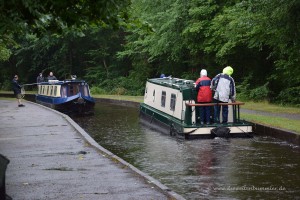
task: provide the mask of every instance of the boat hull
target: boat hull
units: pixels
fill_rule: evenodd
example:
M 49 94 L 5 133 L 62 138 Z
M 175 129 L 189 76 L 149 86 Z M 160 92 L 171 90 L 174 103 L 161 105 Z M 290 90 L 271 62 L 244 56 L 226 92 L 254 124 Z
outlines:
M 240 137 L 252 137 L 252 128 L 251 124 L 243 121 L 241 121 L 238 123 L 218 124 L 204 125 L 196 124 L 190 125 L 185 124 L 183 120 L 179 120 L 171 116 L 149 106 L 145 104 L 140 104 L 140 119 L 141 123 L 160 132 L 170 135 L 175 136 L 179 136 L 187 139 L 206 138 L 211 139 L 217 137 L 233 137 L 231 138 Z M 218 127 L 222 127 L 224 129 L 228 128 L 230 131 L 230 133 L 225 135 L 218 134 L 214 134 L 212 130 Z
M 45 106 L 59 111 L 67 114 L 72 113 L 88 113 L 93 111 L 93 108 L 95 104 L 95 102 L 78 96 L 79 97 L 71 98 L 54 98 L 37 95 L 36 98 L 36 103 L 38 103 Z

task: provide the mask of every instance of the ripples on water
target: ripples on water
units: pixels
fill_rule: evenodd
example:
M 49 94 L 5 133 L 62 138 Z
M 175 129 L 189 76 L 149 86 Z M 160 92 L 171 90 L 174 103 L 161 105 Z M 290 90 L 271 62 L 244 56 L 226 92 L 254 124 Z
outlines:
M 74 118 L 76 122 L 84 128 L 99 144 L 138 168 L 157 179 L 167 186 L 187 199 L 300 199 L 299 171 L 300 161 L 299 157 L 300 149 L 298 146 L 288 144 L 279 140 L 267 137 L 255 137 L 251 139 L 223 139 L 219 138 L 208 140 L 183 140 L 159 133 L 139 124 L 138 109 L 101 103 L 98 103 L 95 109 L 95 115 L 87 118 Z

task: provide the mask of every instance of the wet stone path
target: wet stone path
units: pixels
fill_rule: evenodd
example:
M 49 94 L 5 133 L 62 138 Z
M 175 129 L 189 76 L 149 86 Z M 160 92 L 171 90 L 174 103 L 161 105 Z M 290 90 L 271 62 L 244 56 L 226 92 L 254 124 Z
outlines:
M 18 108 L 15 101 L 5 100 L 0 100 L 0 153 L 8 158 L 10 162 L 6 171 L 6 193 L 15 200 L 54 199 L 64 200 L 75 199 L 168 199 L 173 195 L 179 199 L 182 197 L 172 192 L 167 192 L 160 188 L 152 182 L 143 177 L 131 168 L 121 163 L 117 158 L 113 158 L 105 152 L 91 146 L 78 130 L 66 119 L 67 117 L 56 112 L 25 101 L 26 107 Z

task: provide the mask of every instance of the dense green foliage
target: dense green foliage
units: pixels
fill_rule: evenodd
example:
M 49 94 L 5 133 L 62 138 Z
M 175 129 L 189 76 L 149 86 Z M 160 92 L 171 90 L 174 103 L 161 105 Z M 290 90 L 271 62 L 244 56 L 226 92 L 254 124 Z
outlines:
M 144 83 L 147 78 L 158 77 L 162 73 L 176 77 L 196 79 L 201 68 L 206 68 L 211 78 L 222 71 L 223 67 L 230 65 L 234 68 L 233 78 L 235 79 L 240 98 L 259 100 L 268 100 L 273 102 L 299 104 L 300 66 L 299 52 L 300 46 L 300 0 L 285 1 L 279 0 L 231 0 L 227 1 L 213 0 L 151 0 L 132 0 L 130 5 L 125 1 L 115 1 L 123 4 L 113 4 L 114 1 L 77 1 L 71 4 L 60 1 L 46 1 L 42 4 L 31 1 L 15 1 L 3 2 L 1 19 L 3 36 L 0 40 L 0 62 L 1 68 L 0 83 L 2 87 L 7 86 L 13 74 L 18 73 L 23 82 L 34 82 L 37 74 L 43 70 L 45 77 L 49 71 L 54 71 L 55 75 L 61 79 L 67 78 L 69 74 L 74 74 L 89 81 L 94 92 L 103 93 L 139 95 L 143 93 Z M 11 6 L 18 3 L 22 5 L 10 12 L 6 11 Z M 12 19 L 12 12 L 16 10 L 16 17 Z

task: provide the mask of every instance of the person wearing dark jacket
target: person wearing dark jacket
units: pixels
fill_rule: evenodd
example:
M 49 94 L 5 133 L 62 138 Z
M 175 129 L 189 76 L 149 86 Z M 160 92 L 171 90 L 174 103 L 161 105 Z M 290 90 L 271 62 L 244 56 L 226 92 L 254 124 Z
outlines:
M 44 82 L 44 78 L 42 74 L 43 73 L 39 73 L 39 76 L 37 78 L 37 83 Z
M 211 83 L 211 79 L 207 76 L 207 71 L 204 69 L 202 69 L 200 73 L 200 78 L 198 78 L 195 84 L 196 84 L 196 90 L 198 91 L 197 98 L 197 103 L 210 103 L 212 100 L 212 92 L 210 87 Z M 198 110 L 200 111 L 200 122 L 202 126 L 204 123 L 205 122 L 208 126 L 210 123 L 210 107 L 208 106 L 200 106 Z
M 236 96 L 236 91 L 234 79 L 231 76 L 233 72 L 233 68 L 229 66 L 228 66 L 223 69 L 223 73 L 218 74 L 217 76 L 213 78 L 211 88 L 215 91 L 213 99 L 215 104 L 216 103 L 228 103 L 230 99 L 233 102 L 235 102 Z M 222 123 L 225 124 L 228 122 L 228 105 L 223 105 L 222 108 Z M 215 123 L 220 123 L 220 112 L 221 106 L 219 105 L 215 105 L 214 108 L 214 119 Z
M 53 72 L 50 72 L 48 77 L 47 78 L 48 82 L 50 80 L 57 80 L 57 79 L 53 74 Z
M 26 106 L 21 103 L 22 96 L 21 93 L 21 88 L 23 88 L 19 85 L 18 80 L 18 75 L 15 75 L 13 80 L 12 81 L 12 88 L 15 95 L 17 99 L 18 105 L 18 107 L 23 107 Z

